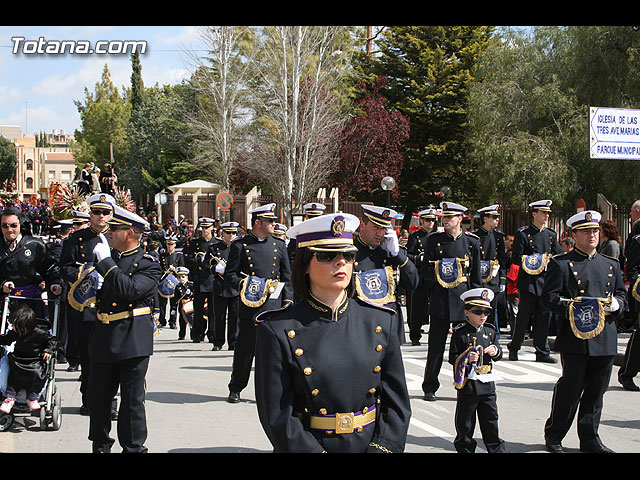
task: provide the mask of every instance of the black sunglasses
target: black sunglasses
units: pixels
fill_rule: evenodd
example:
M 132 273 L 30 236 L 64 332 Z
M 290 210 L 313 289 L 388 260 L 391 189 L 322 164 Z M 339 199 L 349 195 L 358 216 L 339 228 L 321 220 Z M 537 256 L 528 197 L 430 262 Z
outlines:
M 319 263 L 330 263 L 334 261 L 339 254 L 341 254 L 346 263 L 354 263 L 356 256 L 356 252 L 314 252 L 314 255 Z
M 489 309 L 483 309 L 477 308 L 475 309 L 471 309 L 470 312 L 476 315 L 481 316 L 483 315 L 488 317 L 491 313 L 491 310 Z
M 104 209 L 91 209 L 91 213 L 97 215 L 101 215 L 107 216 L 111 214 L 113 212 L 110 210 Z

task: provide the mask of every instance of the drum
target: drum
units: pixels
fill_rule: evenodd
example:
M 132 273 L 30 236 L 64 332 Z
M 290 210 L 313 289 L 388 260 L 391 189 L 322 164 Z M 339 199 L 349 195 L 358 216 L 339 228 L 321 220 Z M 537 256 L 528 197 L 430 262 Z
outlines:
M 189 300 L 183 304 L 183 309 L 186 314 L 190 314 L 193 313 L 193 299 Z

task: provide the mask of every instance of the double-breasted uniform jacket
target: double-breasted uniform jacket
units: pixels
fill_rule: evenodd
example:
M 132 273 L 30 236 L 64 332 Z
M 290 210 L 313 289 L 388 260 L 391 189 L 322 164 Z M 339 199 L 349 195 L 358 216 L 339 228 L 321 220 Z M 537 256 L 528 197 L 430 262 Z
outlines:
M 617 355 L 617 328 L 614 320 L 623 314 L 626 306 L 626 293 L 618 260 L 597 253 L 592 257 L 575 247 L 572 251 L 554 256 L 549 263 L 542 296 L 542 304 L 558 315 L 557 334 L 554 349 L 560 352 L 593 356 Z M 619 311 L 605 315 L 605 327 L 600 334 L 591 339 L 581 339 L 574 335 L 568 318 L 567 305 L 562 299 L 573 299 L 579 297 L 592 297 L 605 298 L 614 295 L 620 305 Z
M 98 232 L 90 226 L 72 233 L 65 239 L 60 256 L 60 269 L 62 277 L 69 286 L 78 280 L 80 273 L 80 267 L 88 263 L 95 266 L 96 258 L 93 252 L 95 245 L 101 242 Z M 80 315 L 83 321 L 95 321 L 95 304 L 84 308 L 81 312 L 74 308 L 72 301 L 69 304 L 75 311 L 74 315 Z
M 432 233 L 428 236 L 423 265 L 421 273 L 425 287 L 430 291 L 430 298 L 429 311 L 431 318 L 438 318 L 447 320 L 451 322 L 460 322 L 465 319 L 464 310 L 464 302 L 460 299 L 460 295 L 469 289 L 482 287 L 480 264 L 480 250 L 478 237 L 470 232 L 462 232 L 455 238 L 447 232 Z M 436 277 L 436 267 L 435 262 L 447 258 L 468 259 L 468 267 L 463 265 L 462 274 L 467 278 L 456 286 L 446 288 L 439 284 Z
M 480 256 L 482 261 L 495 261 L 499 267 L 499 271 L 487 282 L 483 282 L 484 287 L 491 289 L 495 293 L 499 293 L 501 284 L 506 286 L 507 261 L 508 261 L 505 244 L 505 235 L 502 231 L 495 229 L 488 231 L 481 227 L 472 233 L 478 236 L 480 245 Z
M 488 373 L 492 371 L 493 362 L 500 360 L 503 353 L 496 335 L 495 327 L 491 324 L 486 323 L 477 328 L 467 321 L 458 325 L 454 330 L 450 341 L 449 362 L 451 365 L 455 365 L 457 359 L 462 354 L 471 346 L 476 347 L 481 345 L 483 352 L 481 364 L 486 369 L 481 373 Z M 495 382 L 467 381 L 463 387 L 457 391 L 462 395 L 483 395 L 495 392 Z M 483 351 L 493 344 L 497 350 L 497 354 L 492 357 Z
M 265 279 L 277 280 L 284 284 L 277 301 L 266 301 L 261 307 L 252 307 L 244 304 L 241 297 L 238 314 L 240 318 L 253 319 L 256 314 L 267 309 L 279 308 L 289 302 L 293 302 L 293 291 L 291 285 L 291 269 L 285 243 L 270 235 L 260 241 L 252 232 L 243 237 L 235 240 L 231 243 L 224 278 L 226 283 L 232 288 L 240 292 L 242 287 L 241 282 L 248 276 L 253 276 Z
M 163 271 L 164 272 L 168 271 L 170 266 L 172 266 L 175 268 L 185 266 L 185 261 L 184 254 L 181 252 L 175 251 L 169 254 L 169 253 L 165 251 L 160 253 L 159 258 L 160 265 Z
M 200 237 L 191 240 L 189 243 L 185 260 L 186 264 L 190 271 L 194 286 L 195 291 L 200 292 L 213 292 L 213 279 L 208 266 L 203 263 L 204 257 L 210 245 L 218 240 L 212 236 L 210 240 Z
M 512 262 L 519 267 L 519 271 L 517 284 L 519 292 L 525 292 L 533 294 L 537 296 L 541 295 L 546 275 L 545 270 L 536 275 L 531 275 L 524 271 L 522 267 L 522 256 L 536 253 L 554 255 L 561 253 L 564 251 L 558 243 L 557 234 L 553 229 L 546 227 L 541 230 L 533 224 L 529 226 L 520 228 L 514 237 L 512 252 Z
M 216 271 L 216 267 L 221 259 L 224 263 L 226 272 L 226 263 L 229 257 L 230 247 L 223 239 L 209 245 L 208 250 L 204 258 L 204 265 L 208 266 L 210 272 L 213 277 L 213 292 L 215 296 L 228 297 L 235 297 L 239 295 L 238 290 L 229 285 L 224 278 L 224 273 L 221 274 Z
M 423 265 L 423 262 L 426 245 L 426 238 L 434 231 L 428 232 L 422 228 L 411 233 L 407 241 L 406 247 L 407 255 L 410 261 L 412 261 L 419 273 Z M 419 278 L 419 286 L 422 286 L 421 278 Z
M 154 303 L 154 297 L 162 272 L 160 265 L 153 257 L 145 253 L 142 247 L 138 246 L 130 250 L 121 253 L 112 248 L 110 257 L 105 258 L 96 265 L 97 270 L 104 279 L 102 287 L 97 294 L 97 319 L 90 345 L 92 361 L 107 363 L 137 357 L 150 356 L 153 351 L 154 322 L 151 313 Z
M 346 298 L 335 311 L 313 297 L 279 310 L 265 312 L 257 316 L 255 379 L 256 399 L 260 421 L 276 452 L 400 452 L 404 450 L 411 412 L 396 324 L 398 317 L 392 309 L 368 303 L 358 298 Z M 338 414 L 356 414 L 351 422 L 335 424 Z M 335 432 L 339 428 L 347 427 L 348 432 Z
M 0 235 L 0 286 L 11 280 L 16 287 L 23 287 L 29 285 L 38 285 L 43 279 L 48 286 L 54 284 L 62 284 L 59 265 L 54 256 L 41 240 L 24 232 L 13 251 L 9 249 L 2 235 Z

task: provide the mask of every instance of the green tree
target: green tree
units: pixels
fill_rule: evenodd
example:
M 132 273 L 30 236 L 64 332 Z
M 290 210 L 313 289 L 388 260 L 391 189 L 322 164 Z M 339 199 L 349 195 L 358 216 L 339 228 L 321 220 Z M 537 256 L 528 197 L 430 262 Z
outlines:
M 112 148 L 116 167 L 123 167 L 122 162 L 128 150 L 126 131 L 130 113 L 130 103 L 120 95 L 118 90 L 112 83 L 107 65 L 105 64 L 100 82 L 96 83 L 93 94 L 85 87 L 84 91 L 85 95 L 84 101 L 73 100 L 81 116 L 82 129 L 75 132 L 75 140 L 72 149 L 76 157 L 76 162 L 79 166 L 91 161 L 100 167 L 110 160 Z
M 469 155 L 467 139 L 468 129 L 468 87 L 474 76 L 478 59 L 487 46 L 495 28 L 484 26 L 402 26 L 387 28 L 378 42 L 380 56 L 370 64 L 374 72 L 387 78 L 389 88 L 382 93 L 390 100 L 390 107 L 399 111 L 410 118 L 410 137 L 404 147 L 404 167 L 398 183 L 402 195 L 400 201 L 409 211 L 437 200 L 431 193 L 440 191 L 442 186 L 449 185 L 454 193 L 451 198 L 463 202 L 473 198 L 476 163 Z
M 583 197 L 589 206 L 595 208 L 597 193 L 603 193 L 612 203 L 628 206 L 637 199 L 640 188 L 640 171 L 637 167 L 637 160 L 603 159 L 592 159 L 589 154 L 588 133 L 589 107 L 604 107 L 638 109 L 640 105 L 640 32 L 639 27 L 629 26 L 572 26 L 560 30 L 566 38 L 562 80 L 565 91 L 574 93 L 578 103 L 582 106 L 581 155 L 576 158 L 573 164 L 576 174 L 575 196 Z
M 15 147 L 13 143 L 4 137 L 0 136 L 0 182 L 4 182 L 5 180 L 14 178 L 17 166 L 17 159 Z
M 486 201 L 497 201 L 525 209 L 528 201 L 543 198 L 553 199 L 557 208 L 553 209 L 562 215 L 574 213 L 577 199 L 585 199 L 588 208 L 596 208 L 597 193 L 604 194 L 612 203 L 627 205 L 636 199 L 640 178 L 636 161 L 589 158 L 589 106 L 636 108 L 640 101 L 640 59 L 637 53 L 640 46 L 640 34 L 635 27 L 607 27 L 593 26 L 559 27 L 536 27 L 530 32 L 506 30 L 486 52 L 470 92 L 470 117 L 473 154 L 479 165 L 478 186 L 480 196 Z
M 478 163 L 477 180 L 478 196 L 484 202 L 497 201 L 517 208 L 526 209 L 529 202 L 543 198 L 553 200 L 558 207 L 565 206 L 575 178 L 575 173 L 570 167 L 572 158 L 580 155 L 577 137 L 582 127 L 581 120 L 582 110 L 573 97 L 564 91 L 558 70 L 563 54 L 559 51 L 564 45 L 558 30 L 546 30 L 533 40 L 519 31 L 506 31 L 503 37 L 496 37 L 480 63 L 477 75 L 470 89 L 470 106 L 469 111 L 472 154 Z

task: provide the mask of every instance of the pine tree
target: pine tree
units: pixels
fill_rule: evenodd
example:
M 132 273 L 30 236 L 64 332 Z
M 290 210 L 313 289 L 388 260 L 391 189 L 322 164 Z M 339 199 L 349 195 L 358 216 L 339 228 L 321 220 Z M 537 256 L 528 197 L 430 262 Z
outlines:
M 404 148 L 405 162 L 399 184 L 404 202 L 410 210 L 439 200 L 430 192 L 439 192 L 442 186 L 448 185 L 454 194 L 449 199 L 462 203 L 472 196 L 474 169 L 472 159 L 468 158 L 466 136 L 468 127 L 467 112 L 467 88 L 475 73 L 477 60 L 491 38 L 493 27 L 481 26 L 403 26 L 387 28 L 379 42 L 381 56 L 371 64 L 373 71 L 387 78 L 390 87 L 383 92 L 390 101 L 390 106 L 410 118 L 410 137 Z

